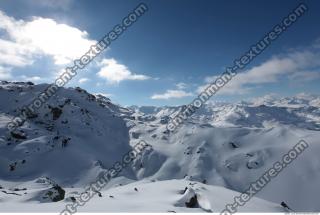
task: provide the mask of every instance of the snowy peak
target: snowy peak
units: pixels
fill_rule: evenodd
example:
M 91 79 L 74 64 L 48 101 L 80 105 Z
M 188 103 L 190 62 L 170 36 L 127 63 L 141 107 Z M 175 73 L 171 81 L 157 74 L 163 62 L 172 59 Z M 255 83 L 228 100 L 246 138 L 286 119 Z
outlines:
M 41 176 L 47 176 L 61 184 L 87 183 L 94 179 L 99 173 L 110 166 L 126 152 L 130 150 L 129 139 L 129 130 L 123 117 L 126 113 L 126 109 L 117 106 L 111 103 L 110 100 L 102 96 L 95 96 L 80 88 L 62 88 L 54 95 L 40 108 L 32 113 L 33 115 L 14 131 L 10 132 L 6 127 L 7 123 L 19 114 L 24 106 L 31 103 L 34 98 L 45 89 L 48 85 L 34 85 L 30 83 L 11 83 L 7 82 L 1 84 L 0 97 L 1 101 L 0 108 L 1 112 L 0 143 L 1 152 L 0 165 L 0 177 L 12 180 L 25 179 L 34 179 Z

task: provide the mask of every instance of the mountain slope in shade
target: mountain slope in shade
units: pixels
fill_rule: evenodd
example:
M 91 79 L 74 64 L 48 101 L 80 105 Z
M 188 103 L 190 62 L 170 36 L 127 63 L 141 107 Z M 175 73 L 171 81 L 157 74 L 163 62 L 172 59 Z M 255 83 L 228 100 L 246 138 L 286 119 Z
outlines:
M 14 132 L 9 132 L 6 128 L 6 124 L 15 116 L 20 112 L 22 107 L 30 103 L 35 96 L 48 86 L 46 85 L 31 85 L 20 83 L 22 84 L 3 84 L 0 93 L 0 98 L 1 102 L 0 107 L 1 112 L 0 143 L 1 152 L 0 163 L 0 178 L 7 180 L 19 181 L 27 179 L 29 180 L 44 176 L 48 177 L 60 184 L 66 184 L 73 185 L 78 183 L 82 184 L 86 184 L 92 181 L 100 172 L 109 167 L 131 148 L 128 144 L 129 140 L 128 129 L 124 120 L 120 115 L 122 110 L 108 101 L 92 95 L 79 88 L 75 89 L 62 89 L 55 95 L 36 113 Z M 129 176 L 134 177 L 133 173 L 127 172 Z

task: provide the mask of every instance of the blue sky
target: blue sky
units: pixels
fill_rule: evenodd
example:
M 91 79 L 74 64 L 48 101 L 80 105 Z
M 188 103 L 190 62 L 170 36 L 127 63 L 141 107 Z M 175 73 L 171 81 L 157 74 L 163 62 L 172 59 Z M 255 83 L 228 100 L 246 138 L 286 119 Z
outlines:
M 196 96 L 200 89 L 216 76 L 224 72 L 225 67 L 231 65 L 234 59 L 238 58 L 277 24 L 302 1 L 227 1 L 145 0 L 149 10 L 106 50 L 72 80 L 67 86 L 79 86 L 93 93 L 103 93 L 117 103 L 124 105 L 174 105 L 187 104 Z M 54 1 L 50 0 L 14 0 L 0 2 L 0 80 L 30 80 L 36 83 L 52 82 L 65 67 L 71 64 L 70 60 L 79 57 L 87 51 L 91 45 L 100 39 L 138 5 L 141 1 L 63 0 Z M 249 79 L 246 83 L 233 80 L 224 88 L 228 88 L 212 98 L 221 101 L 237 101 L 270 94 L 278 94 L 282 96 L 290 96 L 301 92 L 315 94 L 319 93 L 320 67 L 320 12 L 320 1 L 304 1 L 308 6 L 309 10 L 263 53 L 258 57 L 243 71 L 243 79 Z M 294 66 L 292 70 L 280 67 L 279 61 L 291 62 Z M 258 74 L 252 77 L 251 73 Z M 265 81 L 252 81 L 254 79 Z

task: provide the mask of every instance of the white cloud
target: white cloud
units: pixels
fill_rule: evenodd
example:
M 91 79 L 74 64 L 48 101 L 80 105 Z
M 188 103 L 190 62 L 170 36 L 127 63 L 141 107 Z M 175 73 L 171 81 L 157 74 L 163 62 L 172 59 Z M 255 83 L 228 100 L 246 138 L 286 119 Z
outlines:
M 181 89 L 186 89 L 187 85 L 186 83 L 180 82 L 181 83 L 177 83 L 176 86 L 178 89 L 183 90 Z
M 318 71 L 302 71 L 304 72 L 294 73 L 293 74 L 289 76 L 289 79 L 300 82 L 304 82 L 311 81 L 318 79 L 320 79 L 320 72 Z
M 0 64 L 3 65 L 7 65 L 11 66 L 22 67 L 33 63 L 33 61 L 31 58 L 31 52 L 29 48 L 24 45 L 20 45 L 14 42 L 13 42 L 6 40 L 0 39 Z
M 165 93 L 161 94 L 155 94 L 151 96 L 151 99 L 164 99 L 179 98 L 188 97 L 193 95 L 192 93 L 183 91 L 184 90 L 167 90 Z
M 182 98 L 186 97 L 193 96 L 193 93 L 189 92 L 186 92 L 185 89 L 187 88 L 187 84 L 182 82 L 178 82 L 180 83 L 175 84 L 176 88 L 175 90 L 170 90 L 170 89 L 165 92 L 161 94 L 155 94 L 151 96 L 151 99 L 167 99 L 178 98 Z
M 38 76 L 33 76 L 29 77 L 29 76 L 28 76 L 23 75 L 19 76 L 19 79 L 23 81 L 29 81 L 36 82 L 42 80 L 42 78 Z
M 78 82 L 81 84 L 86 82 L 90 80 L 87 78 L 81 78 L 81 80 L 80 78 Z
M 273 57 L 260 65 L 252 68 L 243 72 L 239 73 L 227 84 L 219 90 L 218 94 L 225 94 L 229 95 L 240 94 L 246 94 L 251 92 L 254 88 L 263 84 L 275 83 L 280 81 L 282 77 L 283 78 L 287 78 L 289 80 L 298 77 L 304 77 L 305 80 L 312 80 L 319 75 L 314 72 L 312 73 L 307 71 L 312 69 L 320 67 L 320 60 L 319 62 L 320 52 L 313 50 L 307 50 L 305 51 L 296 51 L 292 53 L 286 55 L 278 56 Z M 207 86 L 217 78 L 217 76 L 210 77 L 205 77 L 205 84 L 197 88 L 197 92 L 199 93 L 203 91 Z
M 0 10 L 0 30 L 4 30 L 6 39 L 0 39 L 0 64 L 5 64 L 13 66 L 24 66 L 32 63 L 36 57 L 44 55 L 51 56 L 54 60 L 55 64 L 61 65 L 62 64 L 66 64 L 79 57 L 86 52 L 87 52 L 91 45 L 97 42 L 89 39 L 87 32 L 79 30 L 80 29 L 64 24 L 60 24 L 52 19 L 37 17 L 33 17 L 32 21 L 18 20 L 8 16 Z
M 113 84 L 118 83 L 125 80 L 145 80 L 150 78 L 151 77 L 139 74 L 135 74 L 130 71 L 125 65 L 118 63 L 115 59 L 111 58 L 113 59 L 103 59 L 101 63 L 99 64 L 101 67 L 100 71 L 96 74 L 100 77 L 106 79 L 109 83 Z
M 216 80 L 219 76 L 207 76 L 209 77 L 205 77 L 205 81 L 206 83 L 210 83 Z
M 95 93 L 95 95 L 101 95 L 108 98 L 111 97 L 113 97 L 113 94 L 103 93 Z
M 4 67 L 0 66 L 0 79 L 3 80 L 7 80 L 11 78 L 12 78 L 10 73 L 11 69 L 9 68 Z
M 280 97 L 278 96 L 280 95 L 273 93 L 269 93 L 271 94 L 266 94 L 266 95 L 253 98 L 249 100 L 253 105 L 257 106 L 262 105 L 267 103 L 271 103 Z

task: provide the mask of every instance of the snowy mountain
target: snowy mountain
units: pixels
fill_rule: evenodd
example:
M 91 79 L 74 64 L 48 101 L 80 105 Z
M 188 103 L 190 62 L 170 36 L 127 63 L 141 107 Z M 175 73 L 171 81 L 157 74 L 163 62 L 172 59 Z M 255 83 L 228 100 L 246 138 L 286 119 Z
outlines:
M 115 105 L 107 98 L 101 95 L 93 95 L 80 88 L 63 88 L 14 132 L 10 132 L 5 125 L 22 111 L 22 107 L 28 104 L 49 85 L 43 84 L 0 82 L 0 201 L 2 206 L 0 212 L 33 211 L 45 211 L 56 212 L 62 210 L 64 205 L 75 199 L 86 187 L 109 168 L 142 140 L 151 145 L 153 150 L 145 151 L 105 187 L 86 205 L 78 211 L 87 212 L 220 212 L 228 202 L 232 203 L 234 196 L 244 191 L 299 141 L 303 138 L 310 147 L 305 151 L 239 211 L 281 212 L 287 210 L 279 204 L 284 201 L 293 211 L 320 211 L 318 201 L 320 190 L 320 144 L 320 97 L 302 94 L 289 98 L 277 98 L 270 96 L 240 103 L 209 103 L 200 109 L 173 133 L 168 132 L 166 125 L 168 121 L 185 107 L 145 107 L 133 106 L 125 108 Z M 53 198 L 52 193 L 61 198 Z

